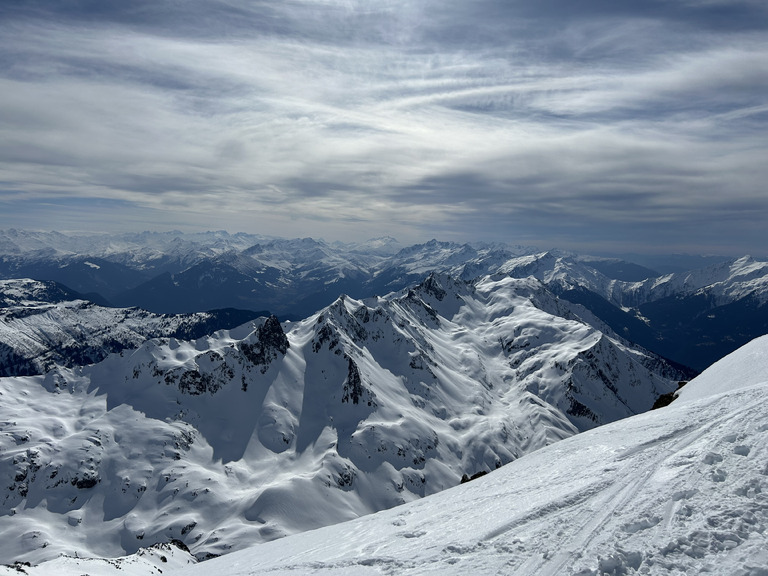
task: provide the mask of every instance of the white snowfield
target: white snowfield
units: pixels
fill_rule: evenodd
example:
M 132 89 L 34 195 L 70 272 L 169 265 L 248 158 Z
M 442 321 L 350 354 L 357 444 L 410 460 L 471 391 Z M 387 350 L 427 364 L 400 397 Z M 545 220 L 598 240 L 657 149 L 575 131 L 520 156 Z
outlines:
M 633 417 L 583 433 L 526 456 L 478 480 L 384 512 L 264 544 L 172 573 L 179 576 L 222 574 L 234 576 L 314 574 L 318 575 L 439 574 L 443 576 L 473 574 L 542 575 L 698 574 L 707 573 L 740 576 L 766 576 L 768 568 L 768 340 L 764 336 L 722 360 L 685 387 L 680 399 L 667 408 Z

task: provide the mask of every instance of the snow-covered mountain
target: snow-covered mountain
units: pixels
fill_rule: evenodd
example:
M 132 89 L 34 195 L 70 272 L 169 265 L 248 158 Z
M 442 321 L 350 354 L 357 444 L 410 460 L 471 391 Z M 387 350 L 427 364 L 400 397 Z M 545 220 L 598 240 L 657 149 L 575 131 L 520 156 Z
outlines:
M 106 308 L 85 300 L 78 294 L 56 283 L 21 279 L 17 280 L 0 280 L 0 376 L 10 376 L 42 374 L 58 366 L 72 367 L 101 361 L 111 353 L 137 347 L 150 338 L 163 336 L 185 338 L 194 338 L 225 328 L 236 326 L 256 317 L 257 313 L 228 309 L 182 315 L 158 315 L 134 308 L 126 309 Z
M 212 258 L 202 259 L 194 265 L 178 273 L 160 275 L 114 297 L 114 301 L 122 305 L 136 305 L 154 311 L 186 312 L 231 306 L 249 309 L 268 309 L 279 314 L 299 318 L 311 313 L 331 302 L 342 292 L 358 292 L 369 278 L 371 267 L 386 258 L 375 252 L 363 254 L 353 250 L 343 250 L 309 238 L 291 240 L 277 240 L 253 245 L 242 251 L 229 251 Z
M 176 231 L 163 233 L 147 232 L 136 234 L 65 234 L 57 232 L 42 232 L 11 229 L 0 231 L 0 279 L 29 278 L 59 282 L 101 303 L 100 297 L 111 301 L 121 294 L 157 277 L 181 272 L 203 261 L 214 259 L 228 252 L 238 252 L 267 239 L 262 236 L 221 232 L 187 234 Z M 172 312 L 172 310 L 162 310 L 158 312 Z
M 498 271 L 516 277 L 533 276 L 548 285 L 559 285 L 563 290 L 575 285 L 586 288 L 621 308 L 634 308 L 646 303 L 675 295 L 689 295 L 706 293 L 715 297 L 719 305 L 753 295 L 762 303 L 768 302 L 768 262 L 759 261 L 747 256 L 711 265 L 705 268 L 686 272 L 654 276 L 638 281 L 624 281 L 602 273 L 599 269 L 607 269 L 598 260 L 550 251 L 511 258 L 502 265 Z
M 403 248 L 393 238 L 380 238 L 361 243 L 330 243 L 309 238 L 286 240 L 253 235 L 212 232 L 185 234 L 180 232 L 109 235 L 84 235 L 0 230 L 0 278 L 28 277 L 43 280 L 55 280 L 101 304 L 136 306 L 158 313 L 181 313 L 231 307 L 241 309 L 268 311 L 286 319 L 299 320 L 330 304 L 342 292 L 358 299 L 382 295 L 414 285 L 430 272 L 446 273 L 466 281 L 500 273 L 519 278 L 534 276 L 562 298 L 587 307 L 622 336 L 697 372 L 749 340 L 768 331 L 768 262 L 746 257 L 716 263 L 698 270 L 660 275 L 649 269 L 630 262 L 552 250 L 547 252 L 512 245 L 431 241 Z M 708 263 L 711 259 L 701 258 L 690 261 Z
M 158 260 L 183 259 L 193 260 L 203 256 L 211 256 L 234 250 L 243 250 L 259 242 L 270 241 L 268 236 L 241 233 L 231 234 L 224 231 L 213 231 L 194 233 L 185 233 L 180 231 L 127 233 L 69 233 L 9 229 L 0 231 L 0 253 L 5 255 L 30 256 L 52 254 L 62 257 L 76 255 L 107 259 L 127 265 L 142 267 L 155 267 Z
M 619 333 L 651 350 L 700 371 L 752 339 L 768 331 L 768 263 L 747 256 L 684 273 L 676 273 L 629 282 L 608 277 L 597 268 L 603 268 L 592 259 L 554 252 L 545 252 L 513 258 L 503 264 L 499 271 L 515 277 L 535 277 L 544 283 L 559 296 L 587 307 Z
M 599 261 L 583 257 L 559 255 L 555 252 L 546 252 L 511 259 L 499 270 L 516 277 L 534 276 L 548 285 L 557 284 L 563 287 L 578 285 L 589 289 L 621 308 L 635 307 L 672 296 L 705 294 L 714 298 L 715 304 L 720 305 L 753 296 L 762 304 L 768 303 L 768 262 L 757 260 L 749 256 L 745 256 L 710 265 L 704 268 L 690 271 L 649 277 L 639 281 L 625 281 L 600 273 Z
M 525 249 L 493 245 L 475 245 L 432 241 L 402 249 L 391 254 L 392 243 L 386 240 L 383 248 L 377 240 L 362 244 L 331 244 L 309 238 L 258 243 L 242 251 L 231 251 L 204 259 L 178 273 L 157 276 L 114 297 L 114 301 L 122 305 L 135 305 L 155 311 L 194 311 L 227 305 L 242 308 L 268 309 L 279 315 L 302 318 L 329 304 L 342 292 L 360 298 L 387 294 L 415 284 L 433 270 L 466 280 L 471 280 L 497 271 L 500 265 Z
M 748 256 L 714 264 L 698 270 L 660 275 L 648 268 L 620 260 L 510 245 L 432 241 L 402 248 L 393 238 L 381 238 L 359 243 L 326 242 L 309 238 L 285 240 L 254 235 L 219 232 L 188 234 L 178 232 L 111 235 L 86 235 L 0 230 L 0 278 L 31 278 L 57 281 L 99 303 L 126 307 L 137 306 L 155 313 L 189 313 L 227 307 L 271 312 L 283 319 L 300 320 L 333 302 L 341 292 L 359 299 L 386 294 L 414 285 L 430 272 L 446 273 L 467 281 L 494 274 L 507 274 L 517 278 L 536 277 L 559 296 L 586 307 L 620 335 L 697 372 L 768 329 L 768 263 Z M 687 259 L 682 261 L 709 262 L 710 258 Z
M 493 272 L 510 257 L 531 251 L 519 246 L 457 244 L 433 241 L 403 249 L 393 238 L 379 238 L 360 243 L 328 243 L 310 238 L 294 239 L 277 239 L 254 235 L 213 232 L 186 234 L 179 232 L 111 235 L 101 234 L 84 235 L 7 230 L 0 232 L 0 278 L 29 278 L 58 281 L 100 303 L 106 302 L 125 307 L 136 306 L 158 313 L 194 312 L 227 307 L 271 311 L 283 317 L 302 318 L 329 304 L 341 293 L 365 297 L 397 291 L 416 283 L 431 271 L 447 272 L 464 279 L 470 279 Z
M 653 575 L 714 573 L 745 576 L 765 574 L 768 563 L 768 417 L 764 409 L 768 398 L 768 337 L 763 337 L 714 365 L 682 390 L 679 399 L 667 408 L 626 419 L 568 439 L 528 455 L 476 481 L 394 509 L 349 522 L 271 542 L 179 571 L 179 576 L 225 573 L 233 576 L 315 574 L 332 575 L 353 574 L 504 574 Z
M 657 396 L 675 389 L 679 374 L 660 359 L 620 338 L 584 309 L 559 299 L 536 280 L 492 275 L 471 284 L 433 273 L 417 287 L 390 296 L 359 300 L 343 296 L 306 320 L 281 324 L 273 316 L 191 341 L 174 338 L 154 339 L 90 367 L 53 370 L 44 376 L 0 379 L 0 487 L 0 562 L 47 560 L 62 554 L 116 557 L 152 544 L 180 540 L 200 559 L 406 503 L 459 484 L 462 477 L 487 472 L 580 431 L 648 410 Z
M 122 558 L 105 560 L 64 557 L 36 566 L 0 567 L 0 574 L 18 574 L 19 567 L 28 575 L 91 576 L 170 574 L 181 576 L 224 574 L 234 576 L 320 574 L 329 576 L 355 574 L 453 575 L 474 574 L 571 574 L 580 576 L 698 574 L 763 575 L 768 565 L 768 417 L 764 408 L 768 398 L 768 337 L 762 337 L 723 359 L 685 386 L 670 406 L 590 430 L 524 456 L 486 476 L 417 501 L 354 520 L 264 543 L 192 566 L 193 559 L 178 548 L 153 549 Z M 306 506 L 304 501 L 286 496 L 284 507 Z M 310 504 L 322 509 L 322 501 Z

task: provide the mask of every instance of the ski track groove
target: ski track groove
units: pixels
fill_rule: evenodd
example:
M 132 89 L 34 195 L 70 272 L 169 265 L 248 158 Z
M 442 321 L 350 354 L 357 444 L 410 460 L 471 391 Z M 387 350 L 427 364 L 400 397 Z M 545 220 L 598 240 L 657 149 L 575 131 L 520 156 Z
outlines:
M 642 488 L 654 474 L 663 467 L 664 463 L 684 450 L 709 431 L 730 421 L 741 418 L 742 414 L 754 408 L 753 402 L 742 408 L 714 420 L 704 427 L 699 424 L 688 425 L 658 440 L 647 442 L 617 457 L 616 462 L 621 462 L 631 455 L 641 452 L 648 454 L 639 461 L 631 461 L 625 466 L 613 471 L 611 480 L 591 486 L 569 498 L 539 508 L 514 521 L 489 532 L 479 542 L 487 542 L 495 539 L 539 516 L 560 510 L 566 511 L 572 504 L 585 502 L 594 499 L 594 503 L 589 509 L 603 511 L 582 523 L 578 529 L 569 531 L 548 548 L 562 551 L 551 556 L 545 551 L 543 555 L 531 555 L 528 560 L 514 570 L 513 574 L 523 576 L 534 574 L 542 576 L 554 576 L 562 574 L 566 565 L 573 565 L 574 561 L 580 558 L 593 540 L 600 535 L 600 530 L 617 510 L 621 510 Z M 666 505 L 663 519 L 656 527 L 656 542 L 660 541 L 672 522 L 675 513 L 685 498 L 676 501 L 672 500 Z M 697 474 L 696 485 L 704 475 L 696 467 L 687 474 L 689 478 Z M 648 449 L 658 448 L 662 443 L 670 443 L 657 453 Z M 624 484 L 623 479 L 634 477 L 634 480 Z M 638 477 L 638 470 L 643 470 Z

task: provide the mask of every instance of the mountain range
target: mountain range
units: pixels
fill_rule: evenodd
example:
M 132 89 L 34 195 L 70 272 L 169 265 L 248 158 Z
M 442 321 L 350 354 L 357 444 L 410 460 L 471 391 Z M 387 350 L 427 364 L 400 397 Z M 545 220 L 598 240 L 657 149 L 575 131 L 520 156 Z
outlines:
M 281 323 L 273 315 L 190 341 L 173 337 L 152 339 L 88 367 L 51 369 L 45 375 L 0 379 L 1 406 L 0 471 L 3 476 L 0 510 L 0 557 L 39 563 L 62 553 L 110 556 L 133 553 L 146 546 L 178 539 L 199 559 L 388 508 L 458 485 L 462 478 L 492 471 L 526 454 L 584 430 L 648 410 L 659 395 L 673 391 L 682 375 L 664 360 L 622 339 L 584 309 L 557 298 L 536 280 L 501 277 L 470 283 L 433 273 L 417 286 L 386 297 L 358 300 L 344 296 L 303 321 Z
M 274 313 L 282 319 L 301 320 L 334 301 L 340 293 L 356 298 L 381 296 L 413 286 L 434 270 L 467 281 L 498 273 L 519 278 L 534 276 L 560 297 L 585 306 L 624 337 L 696 372 L 768 330 L 768 262 L 746 256 L 728 259 L 681 257 L 655 259 L 661 268 L 669 271 L 671 264 L 708 263 L 702 268 L 660 274 L 647 266 L 614 258 L 597 257 L 500 244 L 463 244 L 435 241 L 404 247 L 392 238 L 380 238 L 361 243 L 328 243 L 308 238 L 288 240 L 222 232 L 187 234 L 179 232 L 111 235 L 85 235 L 9 230 L 0 231 L 0 279 L 28 278 L 55 281 L 103 306 L 136 307 L 159 314 L 195 313 L 227 308 Z
M 165 336 L 191 339 L 202 336 L 223 328 L 231 328 L 261 316 L 258 312 L 229 309 L 178 315 L 154 314 L 135 308 L 122 309 L 99 306 L 87 300 L 81 295 L 54 281 L 0 280 L 0 376 L 11 376 L 43 374 L 58 366 L 72 367 L 99 362 L 112 353 L 137 347 L 150 338 Z
M 178 233 L 112 236 L 4 231 L 0 237 L 0 361 L 0 511 L 0 563 L 23 562 L 74 570 L 72 556 L 102 558 L 106 568 L 142 572 L 182 566 L 421 500 L 529 458 L 540 451 L 647 412 L 700 371 L 767 328 L 768 264 L 746 256 L 686 272 L 658 273 L 634 262 L 514 246 L 429 242 L 405 248 L 389 237 L 358 244 L 331 244 L 311 239 L 283 240 L 219 232 L 190 235 Z M 644 562 L 615 548 L 615 571 L 584 564 L 584 573 L 630 573 Z M 645 432 L 634 430 L 645 442 L 662 445 Z M 152 311 L 135 306 L 143 298 Z
M 763 575 L 768 565 L 766 530 L 768 526 L 768 419 L 764 409 L 768 396 L 768 337 L 759 338 L 714 365 L 683 388 L 670 406 L 588 431 L 539 450 L 470 483 L 397 508 L 357 520 L 272 542 L 175 572 L 181 576 L 223 573 L 235 576 L 317 574 L 332 576 L 347 574 L 505 574 L 522 576 L 533 574 L 571 574 L 580 576 L 698 574 Z
M 765 574 L 768 557 L 766 550 L 768 451 L 768 419 L 763 408 L 768 400 L 768 337 L 762 337 L 716 363 L 678 392 L 678 398 L 666 408 L 638 415 L 578 434 L 526 455 L 476 480 L 401 506 L 353 520 L 261 544 L 199 563 L 181 541 L 156 545 L 127 556 L 105 559 L 66 554 L 33 567 L 22 563 L 0 569 L 0 574 L 122 576 L 228 574 L 234 576 L 319 574 L 327 576 L 393 574 L 417 575 L 428 574 L 570 574 L 586 576 L 647 574 L 654 575 L 705 573 L 756 576 Z M 325 503 L 311 502 L 321 509 Z

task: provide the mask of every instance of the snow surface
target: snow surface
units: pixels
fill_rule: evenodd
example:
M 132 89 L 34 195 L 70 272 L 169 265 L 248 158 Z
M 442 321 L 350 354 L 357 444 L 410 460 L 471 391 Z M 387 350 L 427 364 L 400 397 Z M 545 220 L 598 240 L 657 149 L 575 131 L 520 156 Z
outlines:
M 179 576 L 226 574 L 233 576 L 315 574 L 319 575 L 436 574 L 443 576 L 473 574 L 544 575 L 697 574 L 708 573 L 741 576 L 763 576 L 768 573 L 768 418 L 768 383 L 755 383 L 754 359 L 759 358 L 763 368 L 768 354 L 768 339 L 761 338 L 731 355 L 686 386 L 684 401 L 580 434 L 526 456 L 475 481 L 393 509 L 348 522 L 271 542 L 175 572 Z M 754 385 L 744 388 L 744 378 Z
M 720 393 L 761 384 L 768 383 L 768 334 L 752 341 L 740 348 L 738 352 L 727 356 L 716 362 L 677 393 L 678 402 L 692 401 Z
M 647 410 L 660 393 L 674 390 L 675 373 L 660 360 L 582 321 L 568 303 L 557 299 L 536 279 L 488 278 L 474 286 L 433 274 L 417 287 L 398 295 L 362 301 L 343 297 L 303 322 L 280 324 L 272 317 L 189 342 L 172 338 L 150 340 L 137 349 L 81 369 L 60 369 L 40 377 L 0 379 L 0 561 L 42 562 L 63 554 L 117 558 L 158 542 L 181 539 L 198 559 L 357 517 L 414 500 L 459 484 L 462 475 L 486 472 L 582 430 Z
M 85 557 L 64 555 L 40 565 L 34 566 L 19 562 L 10 565 L 0 566 L 0 575 L 20 576 L 26 574 L 33 576 L 153 576 L 167 574 L 198 562 L 188 552 L 171 543 L 161 544 L 139 550 L 137 553 L 124 557 L 108 558 Z

